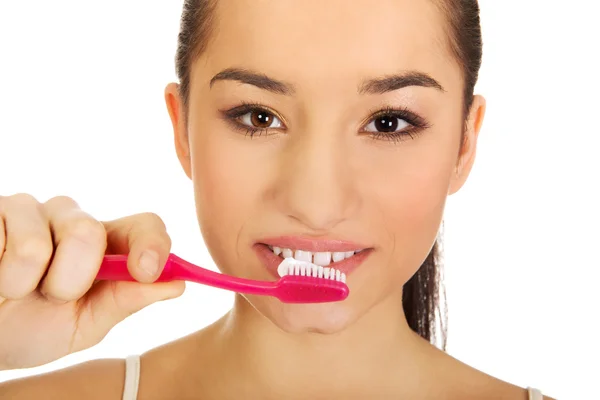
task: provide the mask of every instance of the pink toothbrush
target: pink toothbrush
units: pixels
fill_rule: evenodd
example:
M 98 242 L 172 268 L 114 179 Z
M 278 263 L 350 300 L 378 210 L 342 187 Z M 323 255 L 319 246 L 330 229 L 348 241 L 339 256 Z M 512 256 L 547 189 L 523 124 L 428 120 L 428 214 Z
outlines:
M 168 258 L 164 270 L 156 282 L 166 282 L 178 280 L 190 281 L 214 287 L 246 294 L 274 296 L 284 303 L 316 303 L 340 301 L 346 299 L 349 293 L 349 288 L 345 283 L 333 280 L 306 276 L 287 275 L 276 281 L 262 281 L 239 278 L 219 273 L 195 265 L 171 253 Z M 96 279 L 101 280 L 128 281 L 135 281 L 127 269 L 127 255 L 105 255 Z

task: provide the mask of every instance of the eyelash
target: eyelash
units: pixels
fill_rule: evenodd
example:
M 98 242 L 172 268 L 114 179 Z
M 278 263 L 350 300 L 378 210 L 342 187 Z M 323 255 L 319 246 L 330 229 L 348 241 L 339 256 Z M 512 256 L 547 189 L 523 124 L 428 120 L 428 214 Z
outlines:
M 251 112 L 262 111 L 267 113 L 281 120 L 281 118 L 277 116 L 278 115 L 267 108 L 257 103 L 250 103 L 242 102 L 241 105 L 222 112 L 225 119 L 228 122 L 237 130 L 244 132 L 246 136 L 254 137 L 258 133 L 259 137 L 264 133 L 268 133 L 269 130 L 274 128 L 257 128 L 249 126 L 239 122 L 239 118 Z
M 388 117 L 397 118 L 402 120 L 409 124 L 409 128 L 395 132 L 367 132 L 376 140 L 383 140 L 397 142 L 415 138 L 424 130 L 430 127 L 427 121 L 423 118 L 404 107 L 393 107 L 389 106 L 382 109 L 371 110 L 369 119 L 361 125 L 364 127 L 375 120 L 382 117 Z M 279 116 L 265 107 L 257 103 L 249 103 L 243 102 L 241 105 L 229 110 L 223 111 L 222 113 L 226 121 L 230 123 L 234 129 L 244 132 L 246 136 L 254 137 L 257 133 L 259 135 L 268 134 L 269 130 L 278 128 L 258 128 L 249 126 L 239 122 L 239 118 L 249 113 L 258 111 L 265 112 L 279 119 L 283 125 L 285 125 Z
M 406 140 L 415 138 L 426 129 L 430 128 L 429 123 L 422 117 L 409 110 L 408 108 L 387 106 L 382 109 L 375 109 L 370 111 L 370 116 L 366 123 L 362 123 L 364 127 L 372 121 L 382 117 L 388 117 L 397 118 L 404 121 L 409 124 L 409 127 L 403 130 L 392 132 L 369 132 L 374 140 L 384 140 L 391 141 L 395 143 Z

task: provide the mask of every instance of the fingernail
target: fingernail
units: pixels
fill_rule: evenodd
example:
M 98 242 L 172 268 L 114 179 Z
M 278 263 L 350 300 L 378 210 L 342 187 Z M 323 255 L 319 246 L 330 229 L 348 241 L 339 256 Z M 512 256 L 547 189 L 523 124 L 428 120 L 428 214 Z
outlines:
M 140 258 L 139 263 L 139 267 L 145 272 L 149 275 L 153 277 L 157 274 L 159 267 L 159 258 L 157 253 L 148 249 L 147 251 L 143 252 Z

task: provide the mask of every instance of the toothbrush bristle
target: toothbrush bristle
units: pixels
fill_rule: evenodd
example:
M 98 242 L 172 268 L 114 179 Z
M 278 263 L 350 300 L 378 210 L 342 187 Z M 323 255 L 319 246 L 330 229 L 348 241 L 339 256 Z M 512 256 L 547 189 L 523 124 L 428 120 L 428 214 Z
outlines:
M 334 280 L 315 277 L 291 275 L 286 275 L 279 280 L 279 288 L 277 297 L 283 302 L 288 303 L 317 303 L 341 301 L 347 298 L 349 291 L 348 286 L 343 282 Z
M 346 283 L 346 274 L 336 269 L 325 267 L 323 267 L 308 263 L 296 263 L 289 265 L 283 265 L 279 271 L 281 276 L 303 276 L 312 277 L 341 282 Z

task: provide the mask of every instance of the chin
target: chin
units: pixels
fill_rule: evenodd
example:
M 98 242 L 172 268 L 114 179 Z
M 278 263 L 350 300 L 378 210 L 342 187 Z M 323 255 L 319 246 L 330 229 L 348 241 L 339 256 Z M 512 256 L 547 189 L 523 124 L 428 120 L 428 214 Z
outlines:
M 368 312 L 370 307 L 366 307 L 365 303 L 348 300 L 330 303 L 308 304 L 289 304 L 283 303 L 276 299 L 249 295 L 247 299 L 256 311 L 284 332 L 292 334 L 315 333 L 329 335 L 340 333 L 352 325 Z
M 326 335 L 339 333 L 354 323 L 363 314 L 346 302 L 325 303 L 317 304 L 288 304 L 282 303 L 275 299 L 258 298 L 253 296 L 249 296 L 248 300 L 256 310 L 284 332 L 293 334 L 312 333 L 324 334 Z

